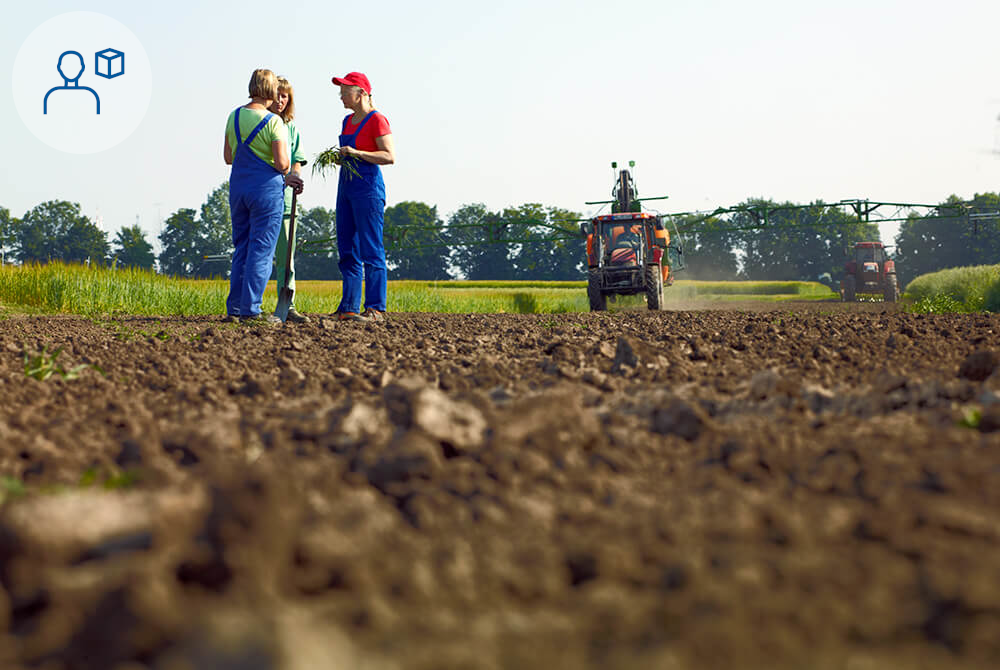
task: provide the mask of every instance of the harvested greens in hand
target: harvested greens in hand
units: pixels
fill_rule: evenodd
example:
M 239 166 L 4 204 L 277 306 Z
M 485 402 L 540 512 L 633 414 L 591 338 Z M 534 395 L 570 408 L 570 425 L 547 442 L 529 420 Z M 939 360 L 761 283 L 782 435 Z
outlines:
M 356 168 L 353 163 L 356 159 L 350 158 L 341 154 L 340 147 L 330 147 L 315 156 L 312 169 L 313 175 L 319 174 L 325 177 L 330 171 L 334 171 L 339 167 L 347 170 L 349 178 L 355 176 L 360 176 Z

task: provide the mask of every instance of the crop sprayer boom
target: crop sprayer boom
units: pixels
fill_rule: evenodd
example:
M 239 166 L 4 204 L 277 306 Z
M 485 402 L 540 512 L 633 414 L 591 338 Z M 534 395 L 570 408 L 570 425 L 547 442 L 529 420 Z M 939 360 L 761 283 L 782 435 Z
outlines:
M 803 205 L 752 201 L 732 207 L 654 214 L 662 225 L 673 230 L 676 246 L 668 246 L 671 264 L 675 270 L 684 268 L 679 242 L 684 234 L 707 234 L 772 228 L 789 229 L 798 228 L 835 227 L 849 223 L 885 223 L 912 220 L 966 221 L 976 233 L 984 220 L 1000 219 L 1000 212 L 985 209 L 975 202 L 965 201 L 934 205 L 930 204 L 872 200 L 864 199 L 843 199 L 829 203 L 821 201 Z M 452 248 L 502 244 L 507 245 L 548 244 L 579 240 L 578 226 L 582 223 L 592 223 L 595 219 L 552 218 L 536 219 L 510 218 L 484 211 L 477 220 L 441 225 L 387 225 L 384 230 L 384 244 L 387 251 L 396 251 L 446 247 Z M 612 205 L 612 213 L 641 213 L 643 202 L 666 200 L 668 196 L 638 197 L 632 172 L 635 162 L 629 160 L 628 169 L 617 170 L 617 163 L 612 163 L 612 169 L 616 171 L 611 200 L 587 201 L 587 205 Z M 335 237 L 299 241 L 299 251 L 303 253 L 328 253 L 336 250 Z M 826 214 L 840 212 L 835 221 L 824 221 Z M 789 218 L 798 220 L 800 215 L 810 220 L 804 223 L 790 222 Z M 783 214 L 781 223 L 774 222 L 778 214 Z

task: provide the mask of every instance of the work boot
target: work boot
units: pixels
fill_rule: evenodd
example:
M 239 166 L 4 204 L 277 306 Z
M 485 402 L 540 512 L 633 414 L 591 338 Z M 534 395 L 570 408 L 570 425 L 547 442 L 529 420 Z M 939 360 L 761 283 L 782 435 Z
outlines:
M 368 320 L 361 315 L 357 313 L 353 312 L 337 312 L 336 316 L 339 321 L 348 321 L 363 322 Z
M 231 314 L 227 314 L 222 321 L 225 323 L 236 323 L 239 319 L 239 315 Z
M 294 323 L 306 323 L 310 321 L 309 317 L 298 312 L 294 307 L 290 307 L 287 313 L 286 321 Z
M 372 308 L 366 308 L 363 317 L 367 320 L 373 322 L 383 322 L 387 320 L 386 313 L 383 311 L 379 311 Z
M 280 318 L 272 314 L 259 313 L 252 316 L 243 316 L 239 317 L 240 322 L 243 323 L 256 324 L 269 326 L 280 325 L 283 323 Z

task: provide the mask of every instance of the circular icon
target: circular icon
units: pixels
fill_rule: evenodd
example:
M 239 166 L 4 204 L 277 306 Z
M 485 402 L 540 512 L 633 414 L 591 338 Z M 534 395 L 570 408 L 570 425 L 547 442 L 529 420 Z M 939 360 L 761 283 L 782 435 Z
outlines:
M 82 11 L 62 14 L 47 21 L 34 30 L 21 46 L 14 63 L 12 82 L 15 105 L 22 120 L 35 136 L 49 146 L 68 153 L 87 154 L 104 151 L 122 142 L 139 126 L 147 111 L 151 95 L 151 71 L 147 55 L 136 36 L 120 22 L 103 14 Z

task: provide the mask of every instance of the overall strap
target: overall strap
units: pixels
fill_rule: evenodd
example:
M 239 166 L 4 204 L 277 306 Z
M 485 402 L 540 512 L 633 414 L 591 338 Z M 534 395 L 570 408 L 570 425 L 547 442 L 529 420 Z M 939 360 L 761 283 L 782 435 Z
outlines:
M 273 113 L 268 113 L 257 125 L 250 134 L 247 139 L 245 143 L 249 145 L 257 135 L 267 124 L 274 115 Z
M 235 111 L 234 125 L 237 141 L 237 147 L 242 143 L 242 138 L 240 128 L 239 120 L 240 106 Z
M 376 112 L 374 109 L 368 113 L 359 125 L 356 131 L 357 134 L 359 134 L 364 126 L 367 122 Z
M 362 128 L 369 119 L 377 110 L 372 109 L 363 119 L 355 130 L 353 134 L 359 134 Z M 349 120 L 353 118 L 353 114 L 346 116 L 343 121 L 342 126 L 342 134 L 347 134 L 346 132 Z

